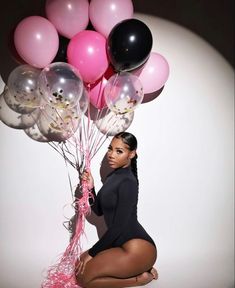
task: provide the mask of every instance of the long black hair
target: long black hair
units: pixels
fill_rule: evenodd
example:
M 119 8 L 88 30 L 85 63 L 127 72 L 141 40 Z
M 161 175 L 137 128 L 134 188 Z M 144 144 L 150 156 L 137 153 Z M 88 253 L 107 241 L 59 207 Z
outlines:
M 117 134 L 114 137 L 118 139 L 122 139 L 123 142 L 129 146 L 129 150 L 132 151 L 136 150 L 137 148 L 137 141 L 136 137 L 132 134 L 128 132 L 121 132 Z M 139 184 L 137 168 L 137 154 L 135 154 L 135 157 L 131 159 L 131 168 L 133 173 L 136 178 L 138 184 Z

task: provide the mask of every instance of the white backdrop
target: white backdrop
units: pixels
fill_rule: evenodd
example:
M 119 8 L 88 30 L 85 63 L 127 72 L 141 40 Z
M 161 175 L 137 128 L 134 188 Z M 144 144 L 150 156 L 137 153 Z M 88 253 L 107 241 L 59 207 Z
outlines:
M 161 19 L 139 14 L 135 16 L 149 25 L 154 37 L 154 45 L 153 50 L 165 56 L 170 66 L 170 77 L 162 93 L 153 101 L 142 104 L 136 109 L 134 121 L 128 131 L 134 133 L 139 141 L 139 160 L 138 164 L 140 185 L 139 210 L 139 220 L 155 240 L 158 247 L 158 258 L 156 266 L 159 271 L 159 280 L 146 286 L 150 288 L 232 288 L 234 284 L 234 262 L 233 229 L 234 197 L 233 193 L 234 167 L 234 129 L 234 70 L 211 46 L 194 34 L 182 27 Z M 46 270 L 68 246 L 69 235 L 62 224 L 69 209 L 63 207 L 72 201 L 65 165 L 62 158 L 48 145 L 31 140 L 23 131 L 18 131 L 0 123 L 0 158 L 1 162 L 0 187 L 0 288 L 39 288 Z M 101 162 L 108 144 L 106 142 L 91 165 L 98 189 L 101 185 L 99 171 Z M 97 239 L 96 228 L 87 222 L 86 229 L 88 240 L 84 239 L 84 249 L 90 247 Z M 75 185 L 76 174 L 70 172 Z

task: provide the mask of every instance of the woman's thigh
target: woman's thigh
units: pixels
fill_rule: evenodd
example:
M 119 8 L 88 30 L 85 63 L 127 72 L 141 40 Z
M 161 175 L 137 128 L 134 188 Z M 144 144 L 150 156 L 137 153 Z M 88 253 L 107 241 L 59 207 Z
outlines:
M 138 275 L 150 269 L 153 265 L 156 259 L 156 250 L 154 246 L 148 242 L 144 240 L 134 239 L 127 242 L 121 247 L 113 248 L 102 251 L 89 261 L 86 265 L 83 275 L 78 275 L 77 279 L 83 282 L 83 283 L 87 283 L 92 280 L 101 277 L 106 277 L 127 278 Z

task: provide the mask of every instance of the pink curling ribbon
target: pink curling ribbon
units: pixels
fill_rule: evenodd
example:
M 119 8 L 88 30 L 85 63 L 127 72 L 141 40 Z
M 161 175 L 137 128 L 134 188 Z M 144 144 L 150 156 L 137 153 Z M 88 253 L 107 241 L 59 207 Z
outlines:
M 87 182 L 83 181 L 81 182 L 82 189 L 82 197 L 74 202 L 77 209 L 76 217 L 76 227 L 75 232 L 69 244 L 60 260 L 58 264 L 53 265 L 48 271 L 47 278 L 42 282 L 41 288 L 81 288 L 76 282 L 76 276 L 75 274 L 76 266 L 82 252 L 80 243 L 81 237 L 84 233 L 85 227 L 85 221 L 86 217 L 91 211 L 89 203 L 89 198 L 92 197 L 88 187 Z M 87 164 L 85 170 L 89 170 L 90 164 L 89 153 L 85 160 Z

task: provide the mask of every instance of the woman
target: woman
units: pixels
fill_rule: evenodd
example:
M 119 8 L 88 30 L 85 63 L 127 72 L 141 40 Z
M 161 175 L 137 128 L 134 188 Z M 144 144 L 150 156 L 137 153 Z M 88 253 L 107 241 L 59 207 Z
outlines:
M 137 219 L 138 183 L 136 162 L 137 158 L 136 150 L 137 148 L 137 141 L 134 135 L 127 132 L 122 132 L 114 136 L 108 148 L 107 157 L 110 167 L 114 170 L 108 176 L 97 196 L 94 190 L 94 182 L 91 173 L 86 171 L 83 175 L 83 180 L 87 182 L 89 188 L 92 192 L 94 197 L 91 204 L 92 210 L 98 215 L 103 215 L 107 226 L 107 231 L 95 245 L 87 251 L 81 255 L 76 272 L 77 283 L 81 286 L 87 288 L 111 288 L 132 287 L 144 285 L 157 278 L 157 272 L 153 267 L 157 257 L 156 247 L 153 240 L 139 223 Z

